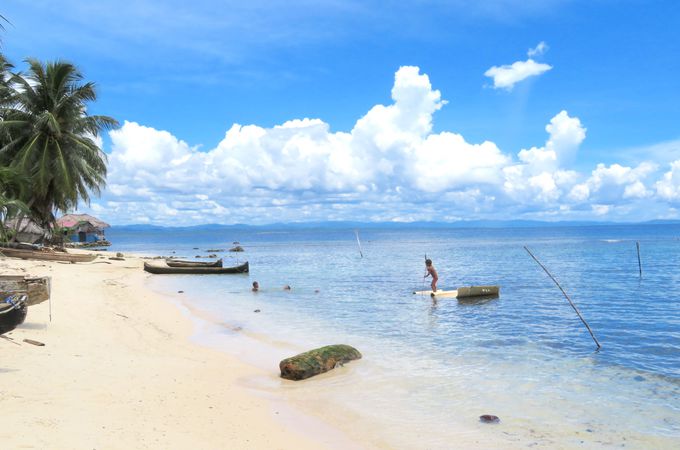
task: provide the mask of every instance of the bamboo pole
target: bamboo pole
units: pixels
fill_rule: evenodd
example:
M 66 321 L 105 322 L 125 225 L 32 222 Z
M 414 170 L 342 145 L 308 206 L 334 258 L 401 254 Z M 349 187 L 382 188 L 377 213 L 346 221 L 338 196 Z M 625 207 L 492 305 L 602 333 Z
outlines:
M 359 235 L 358 230 L 355 230 L 356 239 L 358 244 L 358 248 L 360 253 L 361 258 L 363 258 L 363 255 L 360 241 L 359 239 Z
M 559 283 L 548 270 L 533 254 L 525 245 L 524 248 L 528 253 L 536 262 L 546 273 L 558 287 L 570 304 L 580 319 L 587 329 L 597 346 L 598 351 L 602 347 L 596 338 L 590 327 L 583 317 L 578 309 L 564 290 Z
M 642 276 L 641 260 L 640 255 L 640 248 L 639 241 L 636 241 L 637 253 L 638 262 L 639 268 L 639 273 L 640 279 Z

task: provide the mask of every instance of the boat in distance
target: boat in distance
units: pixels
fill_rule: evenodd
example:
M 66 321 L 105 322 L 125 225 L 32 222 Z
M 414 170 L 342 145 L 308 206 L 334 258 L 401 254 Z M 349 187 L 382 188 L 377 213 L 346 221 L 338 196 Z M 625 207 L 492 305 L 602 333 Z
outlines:
M 500 291 L 500 286 L 489 285 L 485 286 L 476 286 L 460 287 L 455 290 L 438 290 L 435 292 L 431 291 L 414 291 L 413 294 L 420 295 L 428 295 L 434 298 L 451 297 L 455 297 L 459 299 L 475 297 L 485 297 L 498 296 Z
M 246 262 L 237 266 L 229 267 L 172 267 L 165 265 L 149 264 L 151 263 L 144 262 L 144 270 L 153 274 L 230 274 L 249 273 L 249 263 Z
M 165 259 L 166 264 L 170 267 L 223 267 L 223 261 L 221 258 L 217 260 L 209 262 L 195 261 L 190 261 L 174 259 Z

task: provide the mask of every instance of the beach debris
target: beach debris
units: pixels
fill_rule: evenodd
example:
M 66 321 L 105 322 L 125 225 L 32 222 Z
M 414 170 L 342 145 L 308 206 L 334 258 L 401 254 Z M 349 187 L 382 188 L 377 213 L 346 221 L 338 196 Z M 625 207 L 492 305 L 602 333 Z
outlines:
M 39 341 L 34 340 L 30 339 L 24 339 L 23 342 L 37 346 L 45 346 L 45 344 Z
M 176 292 L 180 293 L 184 293 L 184 291 L 182 290 L 180 290 Z
M 5 340 L 9 341 L 9 342 L 19 346 L 21 345 L 13 340 L 13 339 L 6 335 L 0 335 L 0 339 L 1 338 Z
M 498 423 L 500 422 L 500 418 L 498 416 L 486 414 L 485 415 L 481 415 L 479 418 L 481 422 L 486 423 Z
M 260 309 L 256 309 L 255 308 L 254 313 L 258 313 L 262 311 Z
M 351 346 L 343 344 L 331 345 L 311 350 L 307 352 L 282 360 L 279 365 L 282 378 L 292 380 L 302 380 L 329 371 L 350 361 L 363 358 L 361 354 L 358 350 Z
M 121 318 L 129 319 L 129 317 L 123 314 L 117 313 L 113 313 L 116 314 L 118 316 L 123 317 Z
M 116 257 L 120 258 L 124 257 L 124 254 L 120 252 L 117 252 L 116 255 Z
M 244 252 L 244 249 L 240 246 L 239 247 L 238 245 L 234 247 L 228 250 L 231 252 Z

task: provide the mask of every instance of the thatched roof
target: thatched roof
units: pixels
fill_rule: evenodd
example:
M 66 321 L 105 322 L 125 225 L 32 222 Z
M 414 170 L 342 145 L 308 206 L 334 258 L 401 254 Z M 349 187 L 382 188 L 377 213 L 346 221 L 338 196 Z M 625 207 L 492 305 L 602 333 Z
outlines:
M 110 227 L 110 225 L 90 215 L 86 214 L 68 214 L 56 220 L 59 227 L 66 228 L 72 228 L 84 223 L 90 224 L 93 228 L 98 229 L 102 229 Z
M 27 233 L 32 234 L 41 235 L 45 232 L 41 227 L 31 220 L 25 217 L 20 220 L 17 217 L 10 219 L 5 222 L 5 227 L 9 229 L 20 231 L 23 233 Z

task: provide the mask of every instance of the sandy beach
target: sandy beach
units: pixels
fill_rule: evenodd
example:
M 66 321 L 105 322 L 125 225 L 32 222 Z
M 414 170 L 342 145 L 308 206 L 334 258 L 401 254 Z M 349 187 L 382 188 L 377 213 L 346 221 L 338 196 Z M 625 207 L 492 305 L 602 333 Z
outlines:
M 30 308 L 26 322 L 0 341 L 2 349 L 0 408 L 3 412 L 3 426 L 0 433 L 3 448 L 288 448 L 322 448 L 355 446 L 313 418 L 290 417 L 297 414 L 277 399 L 251 392 L 239 382 L 264 373 L 223 353 L 191 343 L 192 322 L 179 308 L 144 287 L 145 273 L 141 270 L 142 259 L 127 256 L 125 261 L 98 260 L 89 264 L 79 264 L 1 259 L 2 274 L 26 274 L 52 277 L 52 321 L 48 301 Z M 25 343 L 24 338 L 43 342 L 46 346 L 40 347 Z M 292 428 L 291 423 L 303 424 Z

